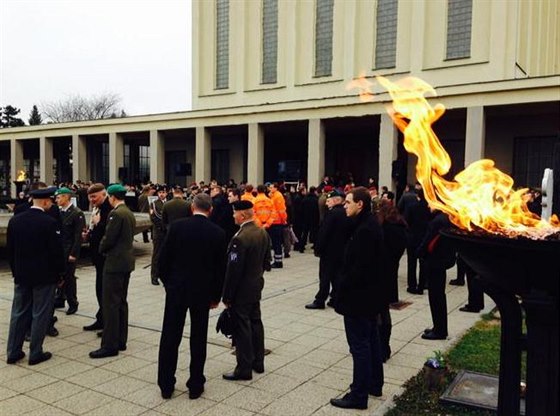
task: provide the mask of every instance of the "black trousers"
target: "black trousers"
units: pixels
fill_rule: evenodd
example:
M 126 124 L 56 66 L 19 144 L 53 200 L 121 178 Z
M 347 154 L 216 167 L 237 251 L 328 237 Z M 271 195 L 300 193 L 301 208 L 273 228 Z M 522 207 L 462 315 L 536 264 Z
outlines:
M 466 278 L 468 290 L 468 306 L 469 306 L 475 309 L 484 309 L 484 294 L 481 282 L 475 272 L 471 268 L 467 266 L 466 271 Z
M 413 245 L 413 246 L 408 245 L 407 248 L 407 285 L 409 289 L 425 289 L 427 284 L 427 270 L 425 262 L 423 259 L 419 259 L 416 255 L 417 246 Z M 419 262 L 419 274 L 417 279 L 417 265 Z
M 186 300 L 188 295 L 182 290 L 166 290 L 166 296 L 163 325 L 159 348 L 158 371 L 158 385 L 162 391 L 172 391 L 176 382 L 175 373 L 177 368 L 178 350 L 182 339 L 187 311 L 189 311 L 191 324 L 190 335 L 190 376 L 186 384 L 190 390 L 199 390 L 203 388 L 205 382 L 204 369 L 207 351 L 207 337 L 209 314 L 209 302 L 205 304 L 190 304 Z
M 325 303 L 329 293 L 333 302 L 336 298 L 342 267 L 342 262 L 334 262 L 325 256 L 321 256 L 319 264 L 319 289 L 315 297 L 315 301 L 318 303 Z
M 445 268 L 427 266 L 429 267 L 428 289 L 429 293 L 429 302 L 433 324 L 433 329 L 436 334 L 443 336 L 448 336 L 448 331 L 447 308 L 445 291 L 446 281 L 446 272 Z
M 159 257 L 160 259 L 161 247 L 162 247 L 165 235 L 163 232 L 157 231 L 153 231 L 152 234 L 153 250 L 152 254 L 151 267 L 151 278 L 153 279 L 160 278 Z
M 128 310 L 127 295 L 130 276 L 130 273 L 109 273 L 105 272 L 103 279 L 103 313 L 104 319 L 103 334 L 101 343 L 101 347 L 114 351 L 119 349 L 119 346 L 126 345 L 128 334 Z
M 274 262 L 282 262 L 283 256 L 283 233 L 285 226 L 280 224 L 274 224 L 269 227 L 268 231 L 272 242 L 272 246 L 274 254 Z
M 64 277 L 64 282 L 62 290 L 67 301 L 69 306 L 78 305 L 77 294 L 77 286 L 75 273 L 76 267 L 76 262 L 67 262 Z
M 236 320 L 236 327 L 233 337 L 236 348 L 236 356 L 237 364 L 233 374 L 240 376 L 247 376 L 252 375 L 252 367 L 262 367 L 264 364 L 264 327 L 261 319 L 260 302 L 247 304 L 237 304 L 232 307 L 232 311 Z
M 467 272 L 470 268 L 469 267 L 460 256 L 457 256 L 457 281 L 460 283 L 464 284 L 465 282 L 465 277 L 467 273 Z
M 96 296 L 98 304 L 98 310 L 96 313 L 96 321 L 102 325 L 103 325 L 104 321 L 103 316 L 103 273 L 105 258 L 100 256 L 93 260 L 94 266 L 95 266 L 96 276 L 95 284 Z
M 400 257 L 392 256 L 388 256 L 387 263 L 387 268 L 389 287 L 389 303 L 395 303 L 399 302 L 398 285 L 398 273 Z

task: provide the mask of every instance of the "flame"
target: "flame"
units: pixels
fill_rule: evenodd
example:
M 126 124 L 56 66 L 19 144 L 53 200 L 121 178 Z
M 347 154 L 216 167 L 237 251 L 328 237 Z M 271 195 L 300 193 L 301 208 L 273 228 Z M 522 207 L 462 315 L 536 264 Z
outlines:
M 27 175 L 25 171 L 24 170 L 20 170 L 19 172 L 18 170 L 18 174 L 16 180 L 16 181 L 20 182 L 21 181 L 25 181 L 27 179 Z
M 363 71 L 358 77 L 350 81 L 346 86 L 346 91 L 355 89 L 359 89 L 359 97 L 362 102 L 368 102 L 373 101 L 374 95 L 371 89 L 373 83 L 365 78 L 365 74 Z
M 446 112 L 444 106 L 437 103 L 433 108 L 425 98 L 425 93 L 436 95 L 435 89 L 419 78 L 409 77 L 394 83 L 378 75 L 377 81 L 387 89 L 394 102 L 387 110 L 395 124 L 404 135 L 404 148 L 417 156 L 416 176 L 423 188 L 426 199 L 431 208 L 447 213 L 453 224 L 462 229 L 471 231 L 475 228 L 481 228 L 491 233 L 504 235 L 510 237 L 520 236 L 536 239 L 540 239 L 552 234 L 560 232 L 560 221 L 555 215 L 547 222 L 528 210 L 527 203 L 527 189 L 513 190 L 514 182 L 512 178 L 495 167 L 491 159 L 483 159 L 472 163 L 450 181 L 444 178 L 451 168 L 451 159 L 430 126 Z M 355 82 L 353 85 L 363 89 L 363 83 Z M 371 82 L 366 91 L 370 93 Z

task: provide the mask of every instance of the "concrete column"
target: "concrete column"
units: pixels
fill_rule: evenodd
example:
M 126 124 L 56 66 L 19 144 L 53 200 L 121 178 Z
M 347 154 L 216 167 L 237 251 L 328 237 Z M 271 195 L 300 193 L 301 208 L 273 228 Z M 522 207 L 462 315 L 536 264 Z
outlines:
M 11 197 L 16 199 L 16 186 L 13 181 L 16 180 L 19 171 L 24 170 L 23 146 L 23 142 L 15 139 L 10 139 L 10 161 L 11 159 L 10 168 L 11 190 Z
M 379 166 L 378 183 L 379 187 L 383 186 L 387 186 L 390 190 L 395 191 L 395 184 L 391 176 L 392 168 L 392 162 L 397 159 L 398 153 L 398 131 L 389 115 L 385 114 L 381 114 L 379 144 Z
M 53 178 L 53 140 L 45 137 L 39 137 L 40 153 L 40 181 L 44 182 L 49 186 L 53 184 Z
M 114 133 L 109 133 L 109 183 L 115 183 L 119 182 L 118 171 L 120 167 L 124 167 L 124 142 L 121 134 Z
M 87 162 L 87 145 L 85 137 L 76 134 L 72 136 L 72 178 L 73 182 L 80 180 L 83 182 L 90 180 L 88 169 Z
M 198 182 L 202 181 L 209 182 L 211 179 L 211 138 L 209 130 L 204 127 L 196 127 L 195 154 L 195 181 Z
M 317 186 L 321 181 L 325 173 L 325 138 L 324 125 L 320 119 L 310 119 L 308 123 L 308 158 L 307 181 L 307 186 Z
M 164 171 L 165 157 L 164 136 L 157 130 L 150 130 L 150 180 L 154 183 L 165 183 L 164 175 L 165 175 Z
M 479 106 L 477 107 L 471 107 L 467 108 L 465 143 L 465 167 L 473 162 L 482 159 L 484 156 L 485 140 L 485 123 L 484 106 Z
M 254 187 L 264 182 L 264 135 L 262 127 L 257 123 L 248 124 L 248 147 L 247 170 L 247 177 L 248 183 L 253 185 Z

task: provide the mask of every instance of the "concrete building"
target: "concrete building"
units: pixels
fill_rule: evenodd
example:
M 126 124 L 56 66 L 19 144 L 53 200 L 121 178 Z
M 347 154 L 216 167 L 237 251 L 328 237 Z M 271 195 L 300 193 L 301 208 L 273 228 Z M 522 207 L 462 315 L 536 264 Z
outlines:
M 0 132 L 0 186 L 7 188 L 20 170 L 47 182 L 82 179 L 107 182 L 145 180 L 182 184 L 214 178 L 223 182 L 230 178 L 255 184 L 278 179 L 318 184 L 323 175 L 352 176 L 359 183 L 372 176 L 381 184 L 394 188 L 414 179 L 414 157 L 407 155 L 402 146 L 402 139 L 384 110 L 389 98 L 380 86 L 375 86 L 376 101 L 362 104 L 345 86 L 362 71 L 369 79 L 378 74 L 393 79 L 410 75 L 422 78 L 436 88 L 439 96 L 432 101 L 443 103 L 449 111 L 433 127 L 453 159 L 453 174 L 475 159 L 491 158 L 521 186 L 539 186 L 544 168 L 550 165 L 553 143 L 558 140 L 560 113 L 560 4 L 555 0 L 524 1 L 440 0 L 421 1 L 391 0 L 193 0 L 193 111 L 93 121 L 5 129 Z

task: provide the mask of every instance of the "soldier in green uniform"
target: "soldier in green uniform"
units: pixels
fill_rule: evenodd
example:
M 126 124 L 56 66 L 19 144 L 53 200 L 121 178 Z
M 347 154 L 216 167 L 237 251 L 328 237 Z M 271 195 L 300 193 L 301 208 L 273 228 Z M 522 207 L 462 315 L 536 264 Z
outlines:
M 153 223 L 152 234 L 153 249 L 151 265 L 151 283 L 154 285 L 159 285 L 160 272 L 159 271 L 159 260 L 161 248 L 165 235 L 165 229 L 162 218 L 163 206 L 166 201 L 167 195 L 167 186 L 158 186 L 157 191 L 158 199 L 153 202 L 150 206 L 150 217 Z
M 191 208 L 191 204 L 186 201 L 184 197 L 183 189 L 179 186 L 175 186 L 172 191 L 173 197 L 170 201 L 164 202 L 162 210 L 162 221 L 165 231 L 169 228 L 170 224 L 179 219 L 188 217 L 192 215 Z
M 241 227 L 231 240 L 228 249 L 227 268 L 222 300 L 226 307 L 230 308 L 236 320 L 236 326 L 233 337 L 236 347 L 237 364 L 234 371 L 223 375 L 225 380 L 252 380 L 252 372 L 264 373 L 264 330 L 261 318 L 260 303 L 261 295 L 264 284 L 263 272 L 271 269 L 271 241 L 267 232 L 256 225 L 254 221 L 253 204 L 249 201 L 238 201 L 233 204 L 235 223 Z
M 106 257 L 103 272 L 103 292 L 102 297 L 104 324 L 101 345 L 100 349 L 90 352 L 89 357 L 94 358 L 101 358 L 118 355 L 118 352 L 126 350 L 126 346 L 128 331 L 128 313 L 127 294 L 130 276 L 135 266 L 135 260 L 133 252 L 133 241 L 135 225 L 135 218 L 133 214 L 124 202 L 126 188 L 119 184 L 113 184 L 107 190 L 109 201 L 113 208 L 109 215 L 105 232 L 98 251 Z
M 62 303 L 64 303 L 64 296 L 68 304 L 67 316 L 73 314 L 78 310 L 77 289 L 75 273 L 76 267 L 76 263 L 80 254 L 82 242 L 82 233 L 85 228 L 85 218 L 83 212 L 77 207 L 72 204 L 71 199 L 73 192 L 68 188 L 64 187 L 59 189 L 55 192 L 56 202 L 60 210 L 62 238 L 66 265 L 61 291 L 63 294 Z

